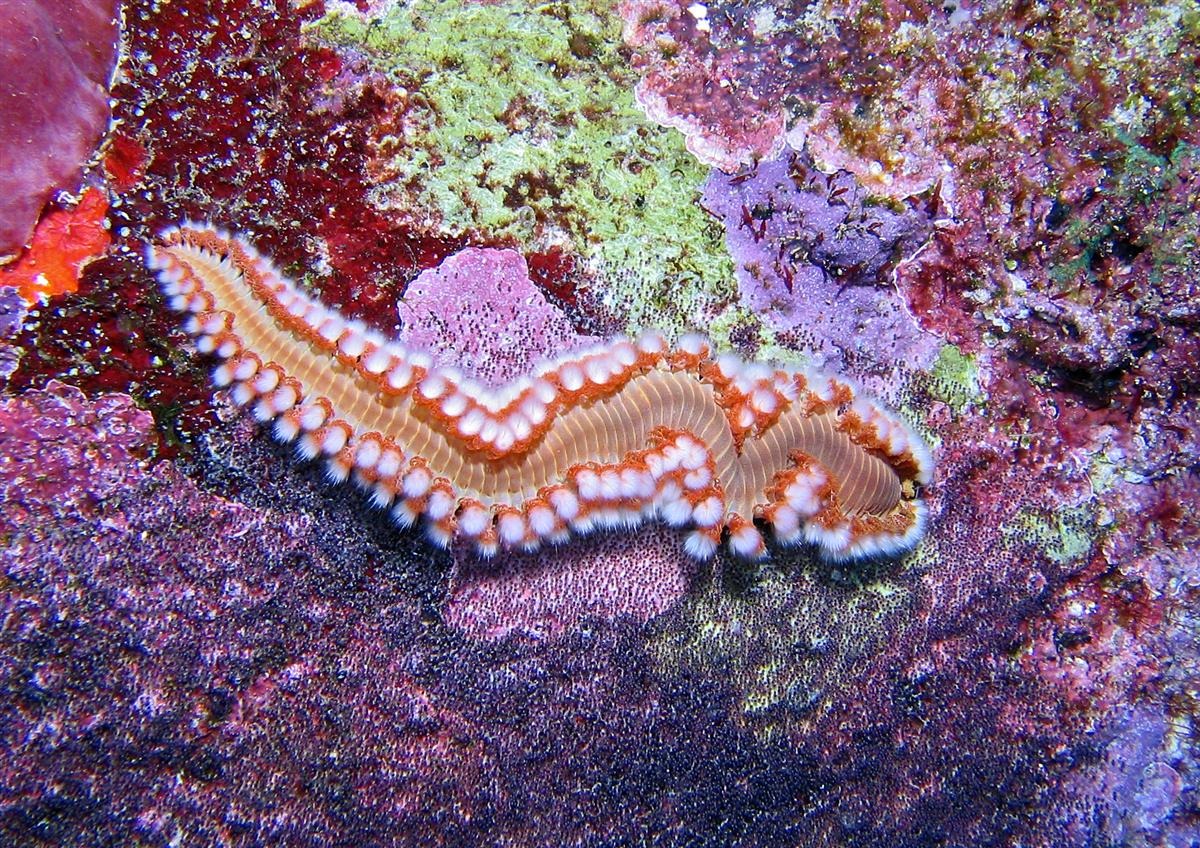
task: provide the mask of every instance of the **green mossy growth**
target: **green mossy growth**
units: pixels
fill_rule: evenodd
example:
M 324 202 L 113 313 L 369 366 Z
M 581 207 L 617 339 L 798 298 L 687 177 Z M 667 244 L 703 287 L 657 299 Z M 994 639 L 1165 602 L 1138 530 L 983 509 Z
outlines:
M 454 233 L 474 232 L 489 241 L 510 243 L 528 253 L 564 246 L 578 256 L 594 282 L 593 296 L 632 330 L 651 325 L 670 333 L 691 329 L 735 298 L 733 268 L 719 223 L 703 213 L 698 202 L 707 171 L 686 150 L 680 133 L 648 122 L 633 98 L 638 76 L 628 63 L 615 4 L 604 2 L 467 4 L 425 1 L 389 7 L 378 21 L 333 11 L 307 31 L 314 40 L 365 55 L 375 70 L 385 73 L 407 100 L 399 130 L 382 144 L 391 176 L 374 192 L 378 205 Z
M 1051 560 L 1063 565 L 1075 562 L 1088 555 L 1096 541 L 1098 532 L 1096 517 L 1091 506 L 1085 504 L 1074 507 L 1064 508 L 1054 512 L 1023 510 L 1001 529 L 1006 537 L 1035 542 Z
M 945 403 L 957 414 L 961 414 L 983 397 L 979 376 L 979 371 L 974 358 L 962 353 L 955 345 L 946 344 L 941 349 L 933 365 L 930 384 L 932 396 Z

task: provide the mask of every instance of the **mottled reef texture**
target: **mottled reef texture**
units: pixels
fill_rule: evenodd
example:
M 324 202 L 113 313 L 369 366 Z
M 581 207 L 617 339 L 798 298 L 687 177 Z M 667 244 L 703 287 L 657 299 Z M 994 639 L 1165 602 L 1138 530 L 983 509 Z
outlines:
M 102 155 L 108 212 L 76 213 L 21 261 L 25 281 L 52 268 L 75 279 L 38 299 L 0 284 L 0 843 L 18 845 L 490 845 L 1195 846 L 1200 844 L 1200 619 L 1198 124 L 1200 9 L 1195 2 L 778 3 L 296 3 L 279 0 L 135 0 L 124 5 L 123 55 Z M 244 231 L 332 305 L 467 360 L 488 380 L 589 336 L 644 326 L 700 329 L 744 355 L 835 365 L 885 397 L 937 448 L 928 538 L 902 561 L 820 565 L 803 551 L 775 551 L 764 565 L 683 563 L 676 533 L 654 530 L 490 565 L 435 550 L 269 440 L 205 387 L 207 364 L 190 356 L 138 258 L 159 227 L 191 215 Z M 80 273 L 72 262 L 95 249 L 105 219 L 113 245 Z M 52 132 L 77 137 L 76 112 L 61 112 Z

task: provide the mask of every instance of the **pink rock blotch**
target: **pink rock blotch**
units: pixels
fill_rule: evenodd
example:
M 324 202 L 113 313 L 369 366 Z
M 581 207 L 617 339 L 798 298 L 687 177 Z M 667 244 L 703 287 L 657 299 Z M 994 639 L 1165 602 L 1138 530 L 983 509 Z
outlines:
M 95 147 L 109 119 L 108 82 L 114 68 L 117 42 L 116 0 L 9 0 L 0 6 L 0 113 L 5 117 L 0 122 L 0 261 L 17 254 L 31 235 L 40 210 L 55 189 L 74 189 L 84 162 Z
M 447 258 L 437 267 L 423 272 L 410 284 L 399 306 L 399 316 L 404 325 L 399 338 L 409 346 L 429 351 L 445 365 L 452 365 L 489 385 L 498 385 L 525 373 L 539 361 L 596 341 L 591 337 L 577 334 L 565 316 L 547 300 L 530 279 L 526 258 L 511 249 L 467 248 Z
M 516 632 L 535 637 L 552 638 L 589 615 L 609 619 L 627 616 L 641 623 L 668 610 L 688 590 L 694 568 L 679 552 L 680 542 L 675 532 L 651 525 L 633 533 L 625 531 L 600 534 L 540 553 L 506 555 L 499 563 L 481 562 L 472 552 L 457 551 L 456 570 L 444 615 L 447 623 L 475 638 L 499 639 Z
M 138 474 L 138 457 L 150 445 L 153 420 L 148 412 L 138 409 L 126 395 L 109 395 L 92 402 L 78 389 L 51 379 L 45 392 L 16 397 L 0 408 L 0 496 L 10 521 L 19 525 L 24 517 L 41 513 L 94 515 L 94 504 L 124 490 Z M 88 487 L 79 486 L 78 468 L 88 467 Z

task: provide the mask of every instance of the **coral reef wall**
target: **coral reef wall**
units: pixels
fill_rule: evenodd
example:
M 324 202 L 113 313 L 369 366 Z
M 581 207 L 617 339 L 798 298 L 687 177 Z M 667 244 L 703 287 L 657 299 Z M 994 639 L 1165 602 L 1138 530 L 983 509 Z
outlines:
M 1195 846 L 1199 839 L 1200 603 L 1200 6 L 1195 2 L 653 2 L 126 0 L 121 5 L 8 2 L 0 12 L 0 110 L 0 172 L 0 324 L 0 841 L 14 845 L 158 845 Z M 310 292 L 377 329 L 421 345 L 493 384 L 544 357 L 614 332 L 704 330 L 723 351 L 843 372 L 885 400 L 936 448 L 928 533 L 905 557 L 827 564 L 805 549 L 771 547 L 765 561 L 690 562 L 674 529 L 592 535 L 557 548 L 481 562 L 466 551 L 439 549 L 269 438 L 208 383 L 210 363 L 193 355 L 141 259 L 161 228 L 187 218 L 209 220 L 249 237 Z

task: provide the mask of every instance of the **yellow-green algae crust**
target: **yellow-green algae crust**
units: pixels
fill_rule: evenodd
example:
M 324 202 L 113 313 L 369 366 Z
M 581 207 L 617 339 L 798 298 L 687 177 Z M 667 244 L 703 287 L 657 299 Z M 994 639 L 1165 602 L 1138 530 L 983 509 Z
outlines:
M 1102 531 L 1098 529 L 1096 516 L 1091 505 L 1085 503 L 1054 512 L 1038 511 L 1027 509 L 1020 511 L 1001 528 L 1005 536 L 1034 541 L 1051 560 L 1064 565 L 1080 560 L 1089 554 Z
M 819 565 L 798 568 L 770 566 L 753 575 L 736 574 L 708 581 L 681 609 L 679 625 L 661 629 L 651 646 L 662 668 L 701 668 L 706 676 L 730 681 L 738 696 L 739 713 L 734 718 L 764 740 L 788 735 L 820 718 L 845 696 L 844 688 L 853 684 L 886 640 L 905 627 L 918 600 L 914 591 L 902 581 L 902 575 L 869 575 L 860 563 L 842 569 Z M 908 559 L 902 573 L 919 561 L 916 553 Z M 731 584 L 745 577 L 750 585 L 739 587 Z M 785 556 L 785 560 L 804 561 L 803 555 Z
M 930 393 L 934 398 L 947 404 L 959 416 L 975 403 L 983 399 L 978 366 L 973 357 L 963 353 L 954 345 L 946 344 L 941 348 L 933 365 L 930 377 Z
M 420 223 L 456 233 L 470 232 L 535 253 L 558 245 L 583 260 L 599 300 L 631 329 L 652 325 L 671 334 L 704 325 L 735 299 L 733 265 L 726 251 L 721 226 L 698 205 L 706 170 L 686 151 L 680 133 L 651 123 L 638 108 L 632 94 L 638 79 L 623 50 L 616 4 L 602 2 L 462 4 L 453 1 L 390 5 L 376 20 L 335 9 L 308 29 L 309 38 L 363 56 L 408 96 L 401 138 L 385 140 L 392 177 L 377 187 L 374 202 Z

